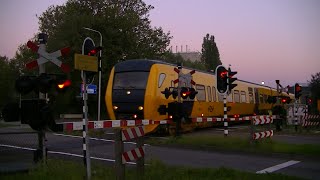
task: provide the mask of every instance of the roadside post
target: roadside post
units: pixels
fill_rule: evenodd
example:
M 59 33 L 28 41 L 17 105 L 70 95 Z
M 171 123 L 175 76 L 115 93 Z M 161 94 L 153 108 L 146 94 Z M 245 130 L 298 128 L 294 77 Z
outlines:
M 84 159 L 83 159 L 86 170 L 87 179 L 91 179 L 91 167 L 90 156 L 89 147 L 88 126 L 88 109 L 87 102 L 88 96 L 87 75 L 90 74 L 91 76 L 92 72 L 98 72 L 98 59 L 95 55 L 96 51 L 96 48 L 93 40 L 89 37 L 87 37 L 84 41 L 82 47 L 82 55 L 80 54 L 75 54 L 75 69 L 81 70 L 81 74 L 83 87 L 83 155 Z M 99 49 L 101 52 L 101 47 Z M 93 56 L 90 56 L 91 53 Z

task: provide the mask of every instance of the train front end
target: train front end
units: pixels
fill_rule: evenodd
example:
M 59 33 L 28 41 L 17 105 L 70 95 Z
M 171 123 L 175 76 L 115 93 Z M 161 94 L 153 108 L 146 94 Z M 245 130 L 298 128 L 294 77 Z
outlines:
M 154 62 L 150 61 L 140 60 L 128 60 L 119 63 L 114 66 L 110 74 L 108 85 L 105 98 L 107 109 L 109 116 L 112 120 L 139 120 L 144 119 L 145 108 L 144 104 L 146 91 L 150 70 Z M 156 128 L 150 126 L 145 128 L 147 132 L 153 131 Z

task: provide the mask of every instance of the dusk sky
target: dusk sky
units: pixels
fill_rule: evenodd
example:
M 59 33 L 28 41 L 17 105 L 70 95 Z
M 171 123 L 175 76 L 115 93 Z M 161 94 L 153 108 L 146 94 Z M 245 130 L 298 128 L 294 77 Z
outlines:
M 226 67 L 231 64 L 233 70 L 238 71 L 237 78 L 258 83 L 265 81 L 267 85 L 275 87 L 275 80 L 279 79 L 282 85 L 292 85 L 297 82 L 304 83 L 311 79 L 311 75 L 320 72 L 320 0 L 314 0 L 219 0 L 146 0 L 145 2 L 155 7 L 150 13 L 151 26 L 162 27 L 165 32 L 169 31 L 173 37 L 171 43 L 174 53 L 177 45 L 180 52 L 182 44 L 184 52 L 187 44 L 189 51 L 201 51 L 202 39 L 207 33 L 214 35 L 220 54 L 221 61 Z M 36 15 L 40 15 L 51 5 L 62 5 L 66 0 L 1 0 L 0 12 L 1 32 L 0 55 L 4 56 L 13 57 L 19 45 L 25 43 L 38 32 L 38 20 Z

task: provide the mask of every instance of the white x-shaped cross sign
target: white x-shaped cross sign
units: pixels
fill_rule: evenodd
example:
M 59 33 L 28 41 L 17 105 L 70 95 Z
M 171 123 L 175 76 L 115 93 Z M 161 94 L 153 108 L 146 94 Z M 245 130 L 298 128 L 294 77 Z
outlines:
M 62 71 L 66 73 L 70 72 L 70 67 L 66 64 L 61 62 L 58 58 L 58 57 L 67 55 L 70 51 L 70 49 L 69 47 L 60 49 L 60 50 L 51 53 L 47 53 L 45 49 L 45 45 L 44 44 L 40 44 L 39 46 L 34 43 L 30 41 L 27 42 L 27 47 L 29 47 L 32 51 L 37 53 L 39 54 L 39 58 L 36 60 L 34 60 L 26 64 L 26 66 L 28 69 L 32 69 L 36 67 L 49 61 L 50 61 L 55 64 L 62 69 Z

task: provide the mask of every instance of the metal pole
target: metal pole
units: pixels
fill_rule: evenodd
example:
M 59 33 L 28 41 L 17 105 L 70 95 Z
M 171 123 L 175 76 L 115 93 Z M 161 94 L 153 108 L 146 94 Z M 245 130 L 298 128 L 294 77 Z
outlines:
M 88 180 L 92 179 L 91 178 L 91 167 L 90 158 L 89 147 L 88 128 L 88 116 L 87 97 L 87 91 L 86 78 L 86 74 L 83 70 L 81 73 L 82 74 L 83 82 L 83 86 L 84 90 L 83 95 L 83 132 L 83 158 L 84 164 L 86 168 L 86 176 Z
M 45 164 L 46 158 L 46 151 L 45 136 L 45 132 L 44 130 L 40 130 L 38 133 L 39 143 L 39 148 L 42 154 L 42 159 Z M 39 47 L 40 51 L 46 52 L 46 48 L 45 45 L 47 41 L 47 34 L 43 33 L 41 33 L 38 35 Z M 42 63 L 40 66 L 39 64 L 39 75 L 46 72 L 44 63 L 43 65 Z M 45 94 L 39 92 L 39 99 L 46 99 L 46 98 Z
M 298 119 L 297 114 L 298 112 L 297 111 L 298 109 L 296 103 L 297 105 L 297 100 L 295 100 L 294 107 L 294 118 L 295 132 L 299 131 L 298 130 Z
M 101 59 L 102 55 L 102 51 L 101 49 L 99 54 L 100 58 L 98 58 L 99 62 L 99 69 L 98 67 L 99 75 L 99 79 L 98 100 L 98 116 L 97 120 L 99 121 L 101 118 L 100 114 L 101 110 L 101 83 L 102 65 Z M 98 33 L 100 36 L 100 45 L 102 48 L 102 34 L 98 31 L 90 28 L 84 27 L 84 29 Z
M 182 103 L 181 98 L 181 83 L 182 85 L 181 78 L 182 68 L 182 64 L 178 63 L 178 68 L 179 72 L 178 77 L 179 80 L 177 90 L 178 88 L 178 103 Z M 176 136 L 179 136 L 180 127 L 181 123 L 181 119 L 180 114 L 178 120 L 177 118 L 176 127 Z M 173 117 L 174 119 L 174 116 Z

